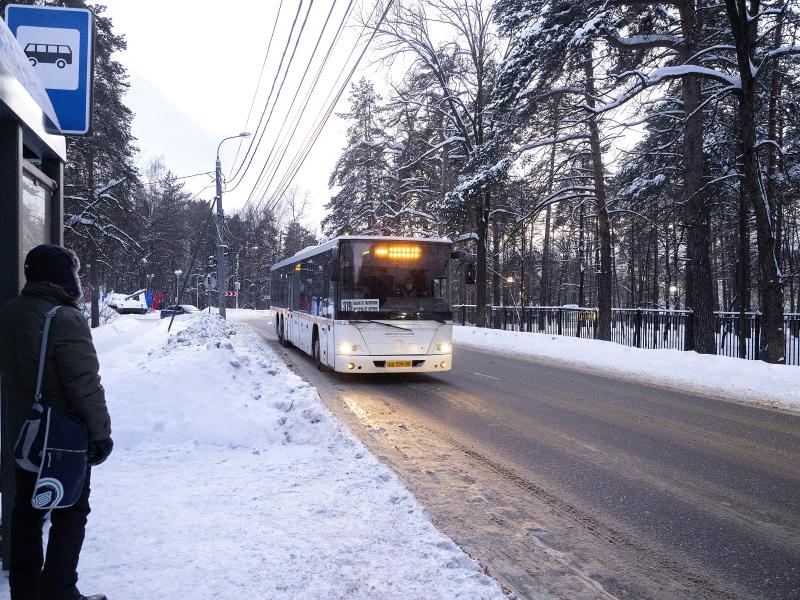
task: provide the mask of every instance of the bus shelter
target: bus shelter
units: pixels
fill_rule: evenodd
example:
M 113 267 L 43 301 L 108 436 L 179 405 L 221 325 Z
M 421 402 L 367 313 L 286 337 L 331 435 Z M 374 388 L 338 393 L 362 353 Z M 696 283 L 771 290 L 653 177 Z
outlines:
M 58 121 L 47 94 L 24 53 L 4 22 L 0 20 L 0 305 L 18 294 L 24 284 L 23 262 L 25 254 L 32 248 L 43 243 L 63 244 L 63 168 L 66 158 L 65 138 L 58 133 Z M 2 382 L 0 380 L 0 408 L 2 421 L 0 431 L 0 494 L 2 498 L 2 526 L 0 530 L 3 567 L 8 568 L 9 524 L 13 495 L 13 443 L 6 431 L 6 402 Z

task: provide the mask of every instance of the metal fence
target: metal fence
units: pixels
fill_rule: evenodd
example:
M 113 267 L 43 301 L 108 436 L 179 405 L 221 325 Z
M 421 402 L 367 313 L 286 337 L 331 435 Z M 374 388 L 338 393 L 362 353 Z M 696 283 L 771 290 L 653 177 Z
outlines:
M 666 349 L 689 350 L 694 349 L 692 312 L 683 310 L 634 309 L 612 309 L 612 342 L 647 349 Z M 529 306 L 487 306 L 487 326 L 494 329 L 559 335 L 592 339 L 596 338 L 597 318 L 597 308 Z M 716 312 L 715 319 L 717 354 L 754 360 L 759 359 L 759 342 L 761 326 L 761 313 Z M 786 341 L 786 364 L 800 365 L 800 313 L 786 313 L 784 317 L 784 330 Z M 465 325 L 475 325 L 476 305 L 454 305 L 453 310 L 454 323 Z

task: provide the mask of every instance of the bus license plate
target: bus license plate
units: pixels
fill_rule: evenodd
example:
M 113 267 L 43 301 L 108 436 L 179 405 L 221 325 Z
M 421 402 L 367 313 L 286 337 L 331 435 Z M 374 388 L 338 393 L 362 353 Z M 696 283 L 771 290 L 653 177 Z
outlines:
M 386 368 L 405 368 L 412 367 L 412 361 L 386 361 Z

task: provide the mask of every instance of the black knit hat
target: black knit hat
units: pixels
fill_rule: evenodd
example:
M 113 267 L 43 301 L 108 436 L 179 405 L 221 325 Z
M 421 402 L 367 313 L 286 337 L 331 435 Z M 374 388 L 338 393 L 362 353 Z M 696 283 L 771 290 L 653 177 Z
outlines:
M 43 244 L 34 248 L 27 254 L 24 265 L 26 281 L 48 282 L 63 288 L 72 298 L 77 300 L 82 294 L 78 272 L 80 268 L 80 262 L 76 254 L 71 250 L 52 244 Z

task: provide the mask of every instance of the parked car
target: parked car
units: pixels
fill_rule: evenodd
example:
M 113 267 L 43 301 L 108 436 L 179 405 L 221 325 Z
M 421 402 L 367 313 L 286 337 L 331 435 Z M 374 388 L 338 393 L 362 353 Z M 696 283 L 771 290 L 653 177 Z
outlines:
M 141 290 L 129 295 L 117 293 L 110 293 L 105 298 L 103 302 L 120 314 L 146 314 L 149 309 L 145 297 L 144 290 Z
M 199 312 L 199 310 L 196 306 L 185 304 L 181 305 L 176 305 L 168 306 L 160 310 L 160 318 L 172 317 L 173 313 L 177 316 L 187 314 Z

